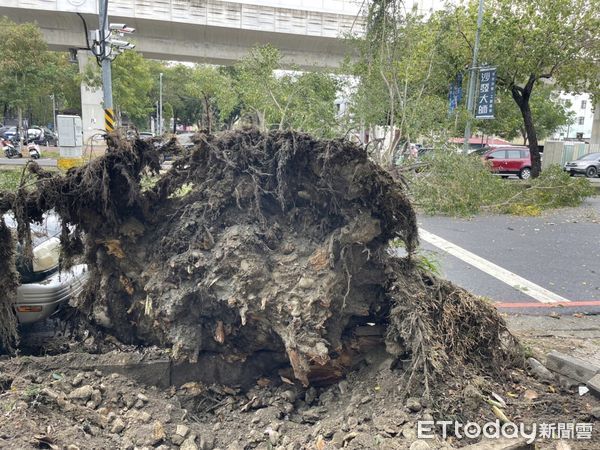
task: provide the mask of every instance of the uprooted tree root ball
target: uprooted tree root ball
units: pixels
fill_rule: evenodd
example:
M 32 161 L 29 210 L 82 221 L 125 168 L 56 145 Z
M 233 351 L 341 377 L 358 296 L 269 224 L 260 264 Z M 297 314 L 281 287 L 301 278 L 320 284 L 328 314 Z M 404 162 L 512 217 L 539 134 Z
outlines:
M 416 216 L 401 186 L 369 159 L 363 149 L 343 140 L 316 140 L 305 134 L 286 132 L 261 133 L 253 130 L 224 133 L 218 136 L 198 135 L 194 147 L 173 162 L 171 170 L 159 175 L 160 149 L 139 140 L 128 141 L 112 135 L 106 155 L 61 176 L 47 173 L 33 165 L 36 181 L 11 196 L 2 196 L 2 212 L 12 209 L 19 224 L 19 238 L 26 241 L 28 224 L 52 209 L 63 219 L 63 264 L 82 253 L 91 273 L 85 294 L 70 303 L 91 323 L 126 343 L 158 345 L 172 349 L 173 358 L 194 361 L 204 354 L 220 355 L 229 361 L 245 361 L 266 354 L 292 368 L 288 373 L 305 385 L 324 384 L 340 379 L 368 347 L 357 330 L 371 326 L 370 341 L 379 339 L 395 358 L 412 361 L 405 382 L 407 389 L 430 393 L 432 380 L 441 381 L 447 373 L 479 374 L 511 366 L 518 356 L 518 347 L 493 307 L 471 295 L 420 270 L 414 262 L 418 242 Z M 400 259 L 389 251 L 390 240 L 402 239 L 408 255 Z M 158 180 L 149 188 L 142 188 L 142 178 L 151 171 Z M 15 273 L 10 258 L 1 258 L 2 274 Z M 3 322 L 3 338 L 10 338 L 12 324 Z M 9 248 L 8 234 L 2 233 L 1 249 Z

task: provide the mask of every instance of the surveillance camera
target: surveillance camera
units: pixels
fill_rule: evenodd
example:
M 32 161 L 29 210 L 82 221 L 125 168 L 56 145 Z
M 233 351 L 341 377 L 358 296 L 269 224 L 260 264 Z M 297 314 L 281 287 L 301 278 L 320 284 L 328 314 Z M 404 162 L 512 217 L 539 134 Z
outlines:
M 109 25 L 109 29 L 115 31 L 123 29 L 127 27 L 127 25 L 123 23 L 115 23 Z
M 131 44 L 130 43 L 126 41 L 109 39 L 109 40 L 106 41 L 111 45 L 117 47 L 126 47 Z

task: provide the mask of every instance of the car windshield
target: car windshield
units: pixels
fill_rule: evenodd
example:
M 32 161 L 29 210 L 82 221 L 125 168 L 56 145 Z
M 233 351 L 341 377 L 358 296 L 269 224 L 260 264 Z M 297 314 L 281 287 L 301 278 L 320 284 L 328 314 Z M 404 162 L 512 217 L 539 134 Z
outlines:
M 491 149 L 490 147 L 484 147 L 480 148 L 471 152 L 470 154 L 472 155 L 476 155 L 481 156 L 483 155 Z
M 52 237 L 58 237 L 61 232 L 61 224 L 59 216 L 54 213 L 49 213 L 45 215 L 41 223 L 32 222 L 30 226 L 31 230 L 32 242 L 33 248 Z M 16 230 L 17 226 L 16 220 L 12 214 L 5 214 L 3 217 L 7 226 L 12 229 Z
M 591 153 L 583 156 L 578 159 L 580 161 L 586 161 L 600 159 L 600 153 Z

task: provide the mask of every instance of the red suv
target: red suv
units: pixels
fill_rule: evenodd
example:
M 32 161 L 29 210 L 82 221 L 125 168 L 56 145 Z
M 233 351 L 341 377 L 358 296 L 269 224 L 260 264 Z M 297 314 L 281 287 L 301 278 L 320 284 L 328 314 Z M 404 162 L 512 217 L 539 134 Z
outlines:
M 488 146 L 477 150 L 471 154 L 480 156 L 484 161 L 488 161 L 491 165 L 492 171 L 501 175 L 505 178 L 512 174 L 517 175 L 522 179 L 529 179 L 531 175 L 531 160 L 529 148 L 524 146 L 498 146 L 492 147 Z

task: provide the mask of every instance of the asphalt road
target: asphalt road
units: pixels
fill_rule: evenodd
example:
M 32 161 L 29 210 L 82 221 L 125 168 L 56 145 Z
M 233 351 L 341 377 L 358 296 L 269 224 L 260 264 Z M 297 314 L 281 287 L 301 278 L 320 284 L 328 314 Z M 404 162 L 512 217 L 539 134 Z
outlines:
M 432 259 L 439 263 L 443 275 L 468 290 L 496 301 L 503 310 L 528 314 L 548 314 L 551 307 L 553 312 L 568 314 L 576 312 L 600 313 L 600 197 L 593 197 L 580 207 L 562 209 L 545 214 L 541 217 L 521 217 L 502 215 L 488 215 L 467 219 L 419 216 L 419 226 L 426 232 L 422 234 L 422 250 Z M 451 255 L 430 235 L 449 242 L 460 249 Z M 474 258 L 469 252 L 482 260 L 477 268 L 472 265 Z M 522 279 L 534 286 L 530 288 Z
M 32 159 L 26 158 L 0 158 L 0 166 L 23 166 Z M 39 158 L 41 159 L 35 160 L 41 167 L 56 167 L 57 163 L 56 159 Z

